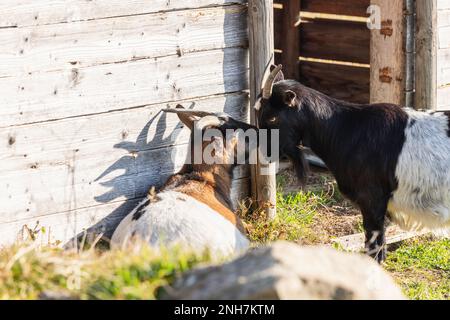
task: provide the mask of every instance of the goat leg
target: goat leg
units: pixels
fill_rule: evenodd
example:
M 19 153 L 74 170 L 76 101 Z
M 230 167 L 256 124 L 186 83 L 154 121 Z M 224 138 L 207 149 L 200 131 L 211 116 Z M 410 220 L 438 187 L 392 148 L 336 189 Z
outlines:
M 363 216 L 363 223 L 365 231 L 365 247 L 366 253 L 373 258 L 379 263 L 383 262 L 386 258 L 385 230 L 384 226 L 387 208 L 387 200 L 383 199 L 379 199 L 375 200 L 371 199 L 375 201 L 369 201 L 370 203 L 364 203 L 360 204 L 361 211 Z

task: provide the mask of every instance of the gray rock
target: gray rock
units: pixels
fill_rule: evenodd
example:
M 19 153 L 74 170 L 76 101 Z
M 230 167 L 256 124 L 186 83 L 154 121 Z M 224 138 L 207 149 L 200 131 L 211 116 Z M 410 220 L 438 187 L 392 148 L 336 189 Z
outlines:
M 69 292 L 61 291 L 44 291 L 39 294 L 38 300 L 79 300 L 79 298 Z
M 227 264 L 196 269 L 184 274 L 170 287 L 166 287 L 162 299 L 333 299 L 337 300 L 346 299 L 405 299 L 400 290 L 389 275 L 373 260 L 363 255 L 340 252 L 328 247 L 302 247 L 292 243 L 284 242 L 277 242 L 270 246 L 255 249 Z

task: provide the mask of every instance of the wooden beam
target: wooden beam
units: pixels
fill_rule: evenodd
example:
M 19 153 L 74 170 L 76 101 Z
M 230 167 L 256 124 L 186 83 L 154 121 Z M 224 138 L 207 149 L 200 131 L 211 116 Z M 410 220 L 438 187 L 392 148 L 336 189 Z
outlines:
M 417 109 L 436 109 L 437 105 L 437 30 L 437 0 L 417 0 L 416 3 L 416 54 L 416 65 L 415 80 L 416 84 L 415 105 Z
M 379 6 L 381 15 L 381 29 L 371 29 L 371 103 L 377 103 L 385 102 L 403 105 L 405 100 L 404 90 L 405 66 L 404 37 L 404 29 L 403 0 L 371 0 L 371 5 Z
M 354 234 L 337 238 L 332 241 L 337 244 L 346 251 L 357 252 L 361 252 L 365 247 L 365 237 L 364 233 L 357 233 L 359 234 Z M 430 233 L 427 231 L 420 231 L 416 232 L 412 231 L 402 231 L 399 227 L 395 226 L 391 226 L 386 229 L 386 243 L 387 245 L 399 242 Z
M 234 3 L 245 4 L 247 0 L 150 0 L 133 0 L 132 2 L 120 0 L 97 0 L 93 1 L 81 0 L 42 0 L 38 1 L 34 0 L 11 0 L 9 1 L 0 1 L 0 11 L 2 15 L 0 22 L 0 28 L 18 28 L 30 26 L 40 26 L 49 24 L 68 23 L 116 17 L 122 17 L 152 13 L 186 10 L 234 4 Z
M 281 59 L 280 63 L 283 65 L 283 73 L 287 79 L 299 79 L 299 67 L 300 45 L 300 27 L 298 23 L 300 18 L 300 14 L 301 0 L 281 0 L 283 7 L 283 18 L 281 22 L 281 28 L 280 33 L 276 36 L 282 37 L 281 45 L 280 49 L 282 50 Z
M 269 63 L 273 63 L 274 53 L 274 35 L 273 12 L 273 0 L 249 0 L 249 32 L 250 54 L 250 102 L 252 107 L 261 91 L 261 84 L 264 72 L 266 67 Z M 251 169 L 252 179 L 252 196 L 257 202 L 258 206 L 264 208 L 267 218 L 271 219 L 276 216 L 276 193 L 275 164 L 263 165 L 260 163 L 253 165 Z M 252 124 L 257 124 L 256 111 L 251 107 L 250 116 L 250 120 Z M 273 174 L 267 175 L 261 174 L 263 170 L 270 170 Z

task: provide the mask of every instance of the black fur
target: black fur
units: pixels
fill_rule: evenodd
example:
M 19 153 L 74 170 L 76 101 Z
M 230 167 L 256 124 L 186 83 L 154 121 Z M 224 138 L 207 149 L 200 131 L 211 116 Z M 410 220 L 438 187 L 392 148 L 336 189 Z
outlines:
M 262 101 L 262 106 L 259 112 L 259 123 L 261 128 L 280 128 L 280 152 L 292 159 L 299 178 L 304 180 L 306 166 L 302 151 L 298 146 L 302 144 L 312 149 L 326 164 L 335 177 L 341 192 L 360 207 L 363 217 L 363 222 L 366 233 L 366 248 L 370 255 L 381 261 L 385 259 L 384 246 L 384 225 L 388 202 L 398 183 L 395 177 L 395 171 L 399 155 L 405 141 L 405 130 L 409 116 L 399 106 L 388 104 L 363 105 L 350 103 L 334 99 L 291 80 L 277 82 L 274 86 L 272 97 L 266 101 Z M 285 94 L 288 89 L 296 94 L 294 106 L 288 106 Z
M 447 116 L 448 120 L 448 127 L 447 134 L 449 138 L 450 136 L 450 112 L 445 112 L 444 114 Z
M 150 199 L 147 199 L 145 202 L 138 207 L 133 215 L 132 220 L 138 220 L 143 214 L 145 210 L 150 203 L 151 202 Z

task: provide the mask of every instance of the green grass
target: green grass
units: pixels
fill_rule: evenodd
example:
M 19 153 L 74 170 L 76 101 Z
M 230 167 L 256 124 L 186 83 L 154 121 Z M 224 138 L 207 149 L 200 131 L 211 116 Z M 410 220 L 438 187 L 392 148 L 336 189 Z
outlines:
M 324 209 L 343 202 L 344 198 L 338 191 L 335 184 L 329 181 L 329 177 L 321 176 L 316 176 L 316 181 L 308 187 L 306 191 L 284 192 L 289 182 L 289 176 L 277 175 L 277 218 L 273 221 L 267 222 L 264 216 L 259 213 L 248 216 L 244 215 L 244 219 L 249 226 L 250 236 L 253 242 L 262 243 L 283 239 L 296 242 L 306 238 L 312 243 L 317 243 L 315 231 L 312 226 L 315 217 L 323 218 L 318 213 Z M 450 299 L 450 239 L 438 240 L 426 237 L 403 242 L 395 251 L 389 252 L 384 267 L 395 279 L 402 288 L 406 296 L 411 299 Z M 357 222 L 356 228 L 358 232 L 363 232 L 362 220 Z
M 174 250 L 156 253 L 146 245 L 142 244 L 131 250 L 121 251 L 117 250 L 102 252 L 92 250 L 79 252 L 67 251 L 56 248 L 37 248 L 33 246 L 21 246 L 0 250 L 0 299 L 38 299 L 42 292 L 57 292 L 76 299 L 154 299 L 159 296 L 161 288 L 172 281 L 176 275 L 192 268 L 198 264 L 209 260 L 208 255 L 200 256 L 191 255 Z
M 333 205 L 338 201 L 341 196 L 338 192 L 330 193 L 323 189 L 314 188 L 310 190 L 286 193 L 284 189 L 287 183 L 287 178 L 281 174 L 277 178 L 277 215 L 276 219 L 272 221 L 268 221 L 260 211 L 254 211 L 250 215 L 248 207 L 241 208 L 241 215 L 248 227 L 249 235 L 251 241 L 259 243 L 265 243 L 280 240 L 297 241 L 302 238 L 315 236 L 311 231 L 310 227 L 317 213 L 318 209 Z
M 172 282 L 175 276 L 205 262 L 212 262 L 208 255 L 197 256 L 176 250 L 156 252 L 143 243 L 130 250 L 101 251 L 93 249 L 76 252 L 51 247 L 17 246 L 0 250 L 0 299 L 38 299 L 43 292 L 57 292 L 78 299 L 157 299 L 161 294 L 161 288 Z M 332 180 L 328 177 L 316 174 L 312 183 L 303 191 L 295 191 L 295 188 L 289 188 L 291 176 L 279 175 L 277 179 L 277 218 L 273 221 L 267 221 L 260 210 L 249 213 L 248 206 L 243 206 L 240 210 L 248 229 L 250 238 L 255 244 L 266 243 L 280 239 L 303 243 L 326 243 L 330 238 L 320 238 L 317 232 L 322 231 L 329 235 L 338 228 L 337 223 L 347 218 L 344 214 L 350 210 Z M 402 288 L 406 296 L 412 299 L 450 299 L 450 240 L 438 240 L 427 237 L 406 241 L 388 255 L 384 267 L 392 275 Z M 323 221 L 329 218 L 329 209 L 337 206 L 342 211 L 329 221 Z M 356 231 L 363 231 L 359 220 L 355 220 Z
M 397 249 L 388 255 L 385 268 L 393 274 L 397 281 L 402 287 L 405 295 L 412 299 L 450 299 L 450 239 L 436 240 L 431 240 L 427 238 L 409 240 L 404 243 Z

